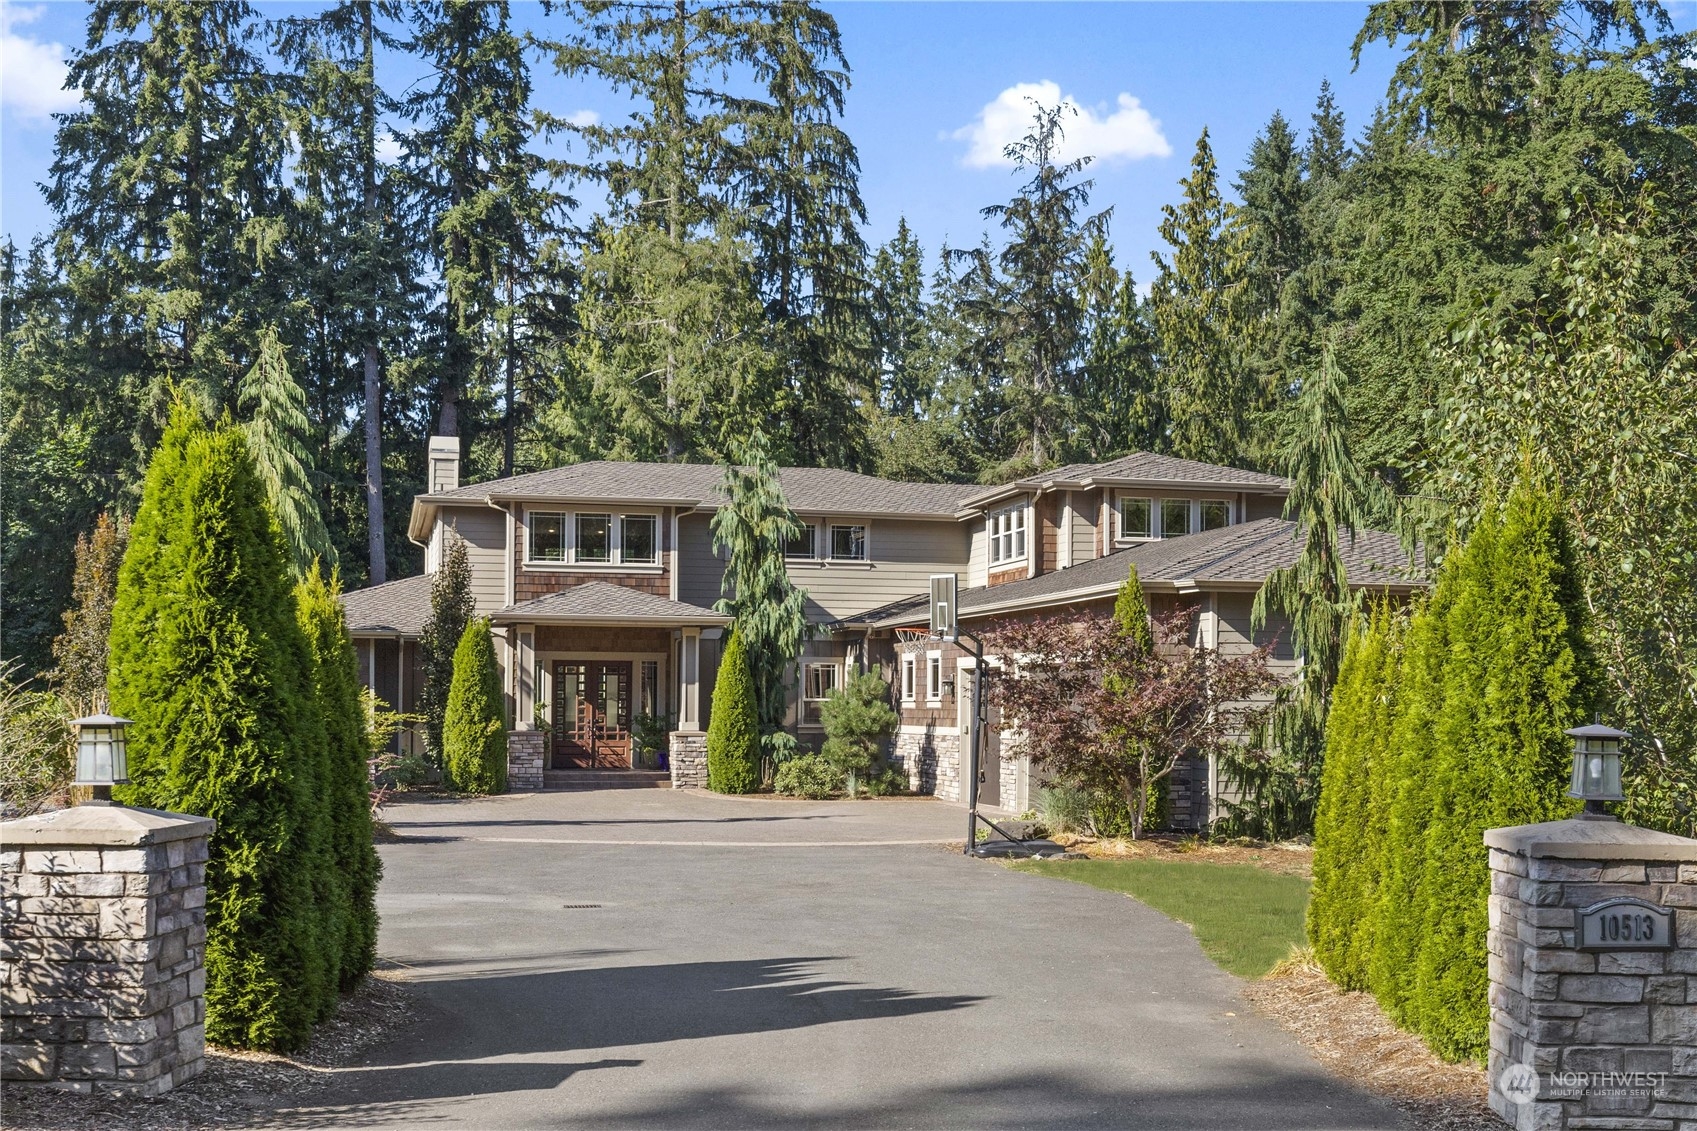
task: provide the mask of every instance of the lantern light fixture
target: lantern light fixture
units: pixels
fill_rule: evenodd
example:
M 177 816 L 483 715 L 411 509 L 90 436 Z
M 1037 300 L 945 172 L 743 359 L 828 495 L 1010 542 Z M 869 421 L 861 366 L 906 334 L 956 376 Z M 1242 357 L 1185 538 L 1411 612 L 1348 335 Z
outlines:
M 1574 739 L 1574 760 L 1570 795 L 1585 802 L 1581 817 L 1588 819 L 1613 819 L 1604 807 L 1604 802 L 1624 800 L 1621 773 L 1621 749 L 1623 741 L 1631 737 L 1629 733 L 1606 726 L 1598 722 L 1567 730 L 1566 734 Z
M 77 770 L 73 785 L 91 787 L 94 794 L 92 804 L 111 804 L 111 786 L 128 782 L 125 730 L 132 720 L 102 713 L 73 720 L 77 735 Z

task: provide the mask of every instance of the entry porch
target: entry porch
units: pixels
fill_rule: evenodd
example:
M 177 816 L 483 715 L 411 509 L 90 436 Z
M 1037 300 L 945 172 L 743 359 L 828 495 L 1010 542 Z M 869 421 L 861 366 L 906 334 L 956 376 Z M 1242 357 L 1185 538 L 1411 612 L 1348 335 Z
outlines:
M 710 700 L 717 639 L 731 619 L 711 610 L 601 582 L 589 582 L 502 609 L 491 617 L 505 645 L 502 650 L 509 715 L 509 789 L 524 790 L 569 783 L 568 774 L 669 770 L 674 785 L 697 785 L 697 751 L 704 762 L 706 705 Z

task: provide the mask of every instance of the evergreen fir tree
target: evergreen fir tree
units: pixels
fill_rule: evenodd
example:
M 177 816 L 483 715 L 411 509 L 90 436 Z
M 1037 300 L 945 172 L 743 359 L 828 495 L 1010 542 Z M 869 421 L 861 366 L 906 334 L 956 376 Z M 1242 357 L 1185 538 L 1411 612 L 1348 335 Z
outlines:
M 444 534 L 441 563 L 431 582 L 431 612 L 421 632 L 419 648 L 422 681 L 418 691 L 419 710 L 424 716 L 427 751 L 439 764 L 443 753 L 443 725 L 455 669 L 455 656 L 461 640 L 476 611 L 475 600 L 471 592 L 469 557 L 463 539 L 450 527 Z
M 761 737 L 755 684 L 749 668 L 740 630 L 733 626 L 720 659 L 713 692 L 707 739 L 708 788 L 714 792 L 740 794 L 754 792 L 760 785 Z
M 1341 552 L 1346 539 L 1353 544 L 1357 530 L 1366 528 L 1369 513 L 1383 490 L 1357 463 L 1349 446 L 1349 425 L 1344 399 L 1344 381 L 1328 347 L 1318 377 L 1303 391 L 1304 425 L 1279 470 L 1292 482 L 1284 516 L 1295 521 L 1303 544 L 1295 565 L 1272 571 L 1255 595 L 1251 625 L 1261 629 L 1272 612 L 1285 616 L 1296 653 L 1302 657 L 1301 680 L 1272 716 L 1269 736 L 1279 752 L 1277 773 L 1292 777 L 1289 811 L 1272 820 L 1266 834 L 1281 839 L 1311 831 L 1321 779 L 1328 708 L 1340 665 L 1345 631 L 1356 605 Z
M 496 662 L 489 622 L 486 618 L 473 618 L 467 625 L 454 654 L 452 686 L 447 701 L 443 729 L 444 770 L 447 783 L 459 792 L 475 794 L 502 793 L 506 788 L 507 740 L 500 675 Z
M 726 465 L 725 502 L 715 511 L 710 524 L 714 550 L 728 554 L 722 597 L 714 608 L 735 618 L 738 643 L 752 679 L 761 744 L 774 761 L 782 761 L 790 751 L 783 728 L 796 660 L 809 631 L 805 612 L 806 594 L 792 584 L 785 562 L 785 545 L 802 534 L 802 526 L 785 500 L 777 469 L 766 450 L 764 435 L 757 429 L 741 449 L 741 465 Z
M 1160 235 L 1171 249 L 1170 260 L 1153 255 L 1159 271 L 1151 292 L 1150 306 L 1160 351 L 1159 365 L 1160 397 L 1168 421 L 1167 448 L 1174 456 L 1228 466 L 1243 464 L 1251 457 L 1250 425 L 1265 402 L 1264 391 L 1245 365 L 1237 345 L 1245 311 L 1246 261 L 1245 239 L 1237 208 L 1220 197 L 1215 159 L 1205 129 L 1199 137 L 1189 176 L 1181 181 L 1185 196 L 1179 207 L 1164 206 Z
M 119 571 L 129 536 L 129 521 L 102 512 L 90 534 L 77 536 L 72 594 L 74 605 L 63 614 L 64 632 L 53 641 L 53 655 L 56 662 L 51 681 L 55 689 L 79 716 L 100 713 L 107 704 L 108 646 Z
M 1055 156 L 1064 138 L 1067 107 L 1037 107 L 1030 132 L 1006 149 L 1018 172 L 1032 175 L 1008 204 L 983 208 L 983 216 L 998 220 L 1009 240 L 993 260 L 984 250 L 955 253 L 969 261 L 983 297 L 976 312 L 986 336 L 978 349 L 1000 371 L 999 427 L 1007 431 L 1012 459 L 1024 467 L 1043 468 L 1062 456 L 1061 438 L 1070 431 L 1081 409 L 1076 400 L 1086 315 L 1082 301 L 1090 243 L 1105 230 L 1111 210 L 1085 215 L 1094 181 L 1077 179 L 1093 159 L 1085 157 L 1063 162 Z
M 879 372 L 879 404 L 886 416 L 917 418 L 925 413 L 935 393 L 935 374 L 925 366 L 924 336 L 928 331 L 922 249 L 903 217 L 893 238 L 877 250 L 872 262 L 872 344 Z
M 242 381 L 239 393 L 241 406 L 250 416 L 245 429 L 256 468 L 265 487 L 269 506 L 284 536 L 295 577 L 304 578 L 318 559 L 333 567 L 337 558 L 323 521 L 312 481 L 313 472 L 305 394 L 291 374 L 285 350 L 274 328 L 262 332 L 255 362 Z
M 328 867 L 319 766 L 325 733 L 314 701 L 311 652 L 297 624 L 286 567 L 242 433 L 231 426 L 205 432 L 180 404 L 151 464 L 120 575 L 111 636 L 110 709 L 133 720 L 129 734 L 130 784 L 114 790 L 121 802 L 205 815 L 218 822 L 207 863 L 206 1022 L 208 1039 L 224 1045 L 275 1050 L 297 1048 L 336 1002 L 322 896 Z
M 322 796 L 330 827 L 329 846 L 336 904 L 329 909 L 330 931 L 338 925 L 336 983 L 341 992 L 351 992 L 374 967 L 378 920 L 375 901 L 381 867 L 373 839 L 365 710 L 354 647 L 346 627 L 339 583 L 316 566 L 295 588 L 297 616 L 314 658 L 314 695 L 323 724 L 327 767 Z

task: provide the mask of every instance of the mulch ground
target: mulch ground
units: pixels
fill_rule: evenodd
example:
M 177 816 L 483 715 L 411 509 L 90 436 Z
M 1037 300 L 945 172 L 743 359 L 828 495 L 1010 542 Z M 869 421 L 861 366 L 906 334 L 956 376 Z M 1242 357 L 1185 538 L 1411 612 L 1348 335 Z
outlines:
M 294 1105 L 325 1081 L 329 1070 L 355 1064 L 363 1054 L 412 1023 L 418 1016 L 409 987 L 379 971 L 344 1000 L 336 1017 L 318 1026 L 310 1045 L 291 1057 L 208 1048 L 203 1073 L 177 1090 L 158 1098 L 121 1098 L 9 1087 L 4 1098 L 3 1124 L 10 1131 L 168 1131 L 208 1128 L 243 1128 L 273 1121 L 279 1108 Z
M 1067 848 L 1069 852 L 1081 853 L 1093 859 L 1120 859 L 1137 858 L 1193 860 L 1224 864 L 1247 864 L 1280 874 L 1312 879 L 1312 847 L 1296 843 L 1264 844 L 1253 842 L 1203 841 L 1193 837 L 1152 836 L 1137 840 L 1118 838 L 1097 839 L 1069 834 L 1056 834 L 1051 839 Z
M 1400 1030 L 1385 1017 L 1370 994 L 1339 991 L 1312 962 L 1292 960 L 1246 988 L 1245 995 L 1258 1011 L 1275 1019 L 1294 1034 L 1326 1068 L 1393 1102 L 1415 1126 L 1430 1131 L 1502 1131 L 1503 1124 L 1487 1105 L 1487 1073 L 1475 1064 L 1449 1064 L 1436 1057 L 1418 1037 Z

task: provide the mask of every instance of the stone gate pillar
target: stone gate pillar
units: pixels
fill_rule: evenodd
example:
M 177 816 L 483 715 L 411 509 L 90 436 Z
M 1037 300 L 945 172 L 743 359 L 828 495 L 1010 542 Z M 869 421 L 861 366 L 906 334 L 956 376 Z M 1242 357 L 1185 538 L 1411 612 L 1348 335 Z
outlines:
M 4 961 L 4 982 L 0 989 L 0 1075 L 7 1088 L 44 1086 L 77 1091 L 152 1095 L 166 1092 L 201 1072 L 204 1050 L 205 865 L 213 820 L 127 806 L 84 805 L 0 825 L 0 956 Z
M 1679 1131 L 1697 1127 L 1697 841 L 1602 819 L 1576 819 L 1486 831 L 1492 875 L 1488 940 L 1491 1006 L 1489 1073 L 1491 1107 L 1519 1131 L 1603 1128 Z

